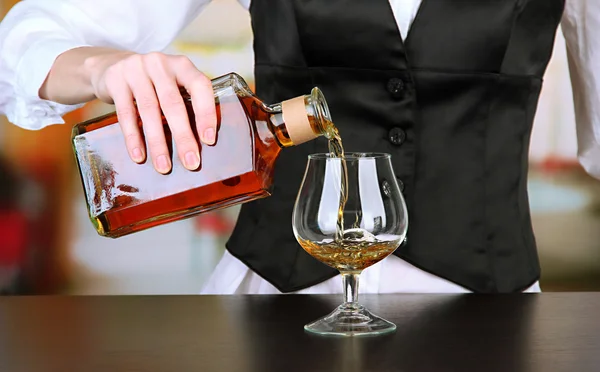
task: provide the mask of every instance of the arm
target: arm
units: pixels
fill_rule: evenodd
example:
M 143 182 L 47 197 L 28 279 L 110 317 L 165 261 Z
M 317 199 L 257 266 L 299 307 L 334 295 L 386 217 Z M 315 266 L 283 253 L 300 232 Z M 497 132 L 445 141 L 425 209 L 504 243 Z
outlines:
M 101 97 L 92 84 L 92 79 L 94 68 L 95 70 L 100 62 L 110 66 L 136 53 L 124 50 L 120 50 L 111 48 L 95 47 L 78 47 L 73 49 L 68 50 L 56 57 L 53 64 L 44 81 L 39 89 L 38 96 L 42 99 L 68 105 L 75 105 L 92 100 L 96 98 L 100 98 L 107 102 L 111 101 L 110 97 Z
M 168 153 L 160 118 L 161 107 L 167 117 L 173 118 L 171 128 L 176 136 L 181 160 L 190 151 L 198 153 L 198 145 L 193 137 L 182 100 L 172 94 L 181 85 L 189 89 L 198 116 L 205 119 L 198 127 L 215 127 L 214 104 L 209 80 L 185 57 L 151 53 L 165 48 L 188 23 L 192 21 L 210 0 L 179 0 L 176 7 L 169 1 L 126 0 L 25 0 L 14 6 L 0 25 L 0 112 L 5 113 L 11 122 L 28 129 L 39 129 L 54 123 L 63 123 L 61 115 L 96 97 L 115 104 L 131 156 L 136 161 L 144 161 L 145 149 L 136 122 L 133 98 L 144 104 L 140 111 L 155 165 L 160 172 L 166 173 L 172 164 L 160 164 L 161 156 Z
M 82 60 L 96 53 L 103 54 L 108 50 L 118 49 L 140 53 L 163 50 L 176 36 L 201 10 L 210 0 L 179 0 L 177 8 L 165 1 L 153 2 L 153 6 L 148 6 L 148 2 L 143 0 L 107 0 L 97 1 L 75 0 L 25 0 L 15 5 L 0 24 L 0 111 L 8 116 L 11 122 L 28 129 L 39 129 L 49 124 L 63 123 L 60 115 L 77 107 L 64 106 L 59 103 L 78 104 L 96 98 L 90 95 L 89 87 L 82 70 Z M 40 89 L 58 56 L 72 49 L 91 45 L 102 48 L 71 52 L 53 72 L 54 76 L 43 89 L 44 98 L 61 98 L 50 103 L 39 98 Z M 63 84 L 54 84 L 52 80 L 63 80 Z M 27 115 L 28 110 L 38 115 Z
M 600 74 L 598 70 L 600 66 L 600 0 L 567 0 L 562 21 L 562 28 L 566 43 L 568 60 L 573 91 L 578 143 L 578 158 L 585 170 L 591 175 L 600 179 Z

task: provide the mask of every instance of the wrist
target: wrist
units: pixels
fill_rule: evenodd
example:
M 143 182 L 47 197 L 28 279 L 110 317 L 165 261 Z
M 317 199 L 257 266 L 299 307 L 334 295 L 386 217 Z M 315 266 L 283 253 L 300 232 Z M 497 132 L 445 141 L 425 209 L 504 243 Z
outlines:
M 69 49 L 56 56 L 51 67 L 39 89 L 38 94 L 40 98 L 51 101 L 63 104 L 78 104 L 90 101 L 95 98 L 94 92 L 91 84 L 90 75 L 91 70 L 86 65 L 86 60 L 90 57 L 99 53 L 99 48 L 84 46 Z
M 108 103 L 112 103 L 112 100 L 106 91 L 103 81 L 104 74 L 109 67 L 135 53 L 126 51 L 104 48 L 92 48 L 95 50 L 88 52 L 81 65 L 81 70 L 79 73 L 93 98 L 96 98 Z

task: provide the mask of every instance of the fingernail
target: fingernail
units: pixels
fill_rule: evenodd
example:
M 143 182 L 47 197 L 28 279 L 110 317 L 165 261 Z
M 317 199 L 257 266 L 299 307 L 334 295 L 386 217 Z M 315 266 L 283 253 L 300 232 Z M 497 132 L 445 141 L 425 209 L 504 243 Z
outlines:
M 143 154 L 141 150 L 141 149 L 136 147 L 132 150 L 132 154 L 133 160 L 137 162 L 141 162 L 143 159 Z
M 185 154 L 185 159 L 186 167 L 190 170 L 194 170 L 198 168 L 200 160 L 199 156 L 196 152 L 192 151 L 190 151 Z
M 156 160 L 157 167 L 159 172 L 163 173 L 167 173 L 168 172 L 170 167 L 170 163 L 166 155 L 160 155 Z
M 205 142 L 207 144 L 212 145 L 215 141 L 215 131 L 213 128 L 209 128 L 205 130 L 203 134 L 203 142 Z

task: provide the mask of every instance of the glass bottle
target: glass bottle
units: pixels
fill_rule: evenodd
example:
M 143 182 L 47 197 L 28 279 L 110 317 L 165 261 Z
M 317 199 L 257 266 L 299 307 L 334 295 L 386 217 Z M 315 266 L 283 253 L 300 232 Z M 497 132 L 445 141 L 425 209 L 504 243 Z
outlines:
M 282 148 L 298 145 L 321 136 L 331 137 L 335 132 L 324 96 L 318 88 L 313 88 L 311 94 L 297 97 L 280 103 L 267 105 L 258 99 L 239 75 L 231 73 L 212 80 L 217 114 L 217 140 L 213 146 L 200 145 L 201 166 L 195 171 L 187 170 L 178 159 L 167 123 L 163 115 L 163 125 L 171 153 L 172 171 L 165 175 L 158 173 L 148 159 L 141 165 L 130 160 L 116 113 L 112 113 L 75 125 L 72 134 L 72 143 L 84 190 L 90 219 L 100 235 L 114 238 L 206 212 L 270 196 L 275 164 Z M 191 101 L 187 93 L 182 92 L 191 123 L 195 122 Z M 138 124 L 142 125 L 138 115 Z

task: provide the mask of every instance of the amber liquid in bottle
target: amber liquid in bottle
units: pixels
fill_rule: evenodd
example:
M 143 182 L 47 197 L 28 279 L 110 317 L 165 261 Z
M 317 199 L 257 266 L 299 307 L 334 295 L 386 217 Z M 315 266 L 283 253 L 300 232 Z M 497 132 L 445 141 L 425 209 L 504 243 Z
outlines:
M 200 145 L 201 166 L 192 172 L 182 165 L 176 154 L 167 123 L 163 116 L 163 125 L 171 151 L 172 171 L 166 175 L 159 174 L 153 167 L 150 158 L 144 164 L 136 164 L 129 157 L 116 114 L 112 113 L 77 125 L 73 130 L 73 145 L 83 184 L 90 218 L 99 234 L 114 238 L 212 210 L 223 208 L 269 196 L 273 178 L 275 163 L 282 148 L 295 145 L 288 132 L 281 104 L 267 106 L 252 93 L 241 77 L 234 73 L 213 80 L 218 126 L 216 143 L 212 146 Z M 312 95 L 316 102 L 309 102 L 311 96 L 305 96 L 307 121 L 315 138 L 328 133 L 324 126 L 333 124 L 323 114 L 328 112 L 319 90 L 315 88 Z M 184 96 L 192 124 L 193 111 L 189 97 Z

